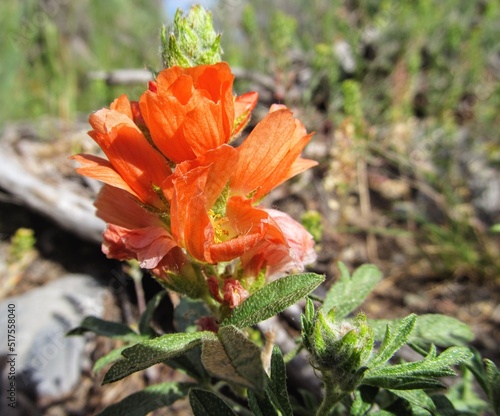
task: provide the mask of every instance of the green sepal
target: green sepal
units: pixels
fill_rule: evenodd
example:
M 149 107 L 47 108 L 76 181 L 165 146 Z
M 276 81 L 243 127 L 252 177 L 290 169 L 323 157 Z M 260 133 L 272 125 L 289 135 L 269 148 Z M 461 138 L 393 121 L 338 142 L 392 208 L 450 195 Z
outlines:
M 128 416 L 145 416 L 155 410 L 172 404 L 176 401 L 186 396 L 193 385 L 192 383 L 187 383 L 167 382 L 149 386 L 138 392 L 132 394 L 120 401 L 109 406 L 96 416 L 121 416 L 126 414 Z
M 323 282 L 324 276 L 319 275 L 312 273 L 304 273 L 284 277 L 268 284 L 253 294 L 232 311 L 231 315 L 222 322 L 221 326 L 233 325 L 240 328 L 251 326 L 269 318 L 281 312 L 301 299 L 314 290 L 317 286 Z

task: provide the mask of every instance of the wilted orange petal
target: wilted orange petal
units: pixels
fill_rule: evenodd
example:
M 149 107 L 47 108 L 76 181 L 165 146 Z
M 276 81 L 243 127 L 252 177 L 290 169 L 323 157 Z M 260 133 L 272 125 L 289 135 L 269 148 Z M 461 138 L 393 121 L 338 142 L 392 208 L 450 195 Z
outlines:
M 97 209 L 96 215 L 105 221 L 128 229 L 135 229 L 150 226 L 162 226 L 162 222 L 158 216 L 144 209 L 137 198 L 133 197 L 130 193 L 118 188 L 108 185 L 104 185 L 100 191 L 94 204 Z
M 138 229 L 132 230 L 121 238 L 129 249 L 136 253 L 139 262 L 141 267 L 147 269 L 154 269 L 158 264 L 169 251 L 177 245 L 168 232 L 164 228 L 158 227 L 147 227 Z

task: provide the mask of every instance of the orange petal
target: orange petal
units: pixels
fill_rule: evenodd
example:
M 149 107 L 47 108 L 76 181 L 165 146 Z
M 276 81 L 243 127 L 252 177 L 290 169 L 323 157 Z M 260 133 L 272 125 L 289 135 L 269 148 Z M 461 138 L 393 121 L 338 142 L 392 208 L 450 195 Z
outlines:
M 144 209 L 137 198 L 133 197 L 130 193 L 118 188 L 104 184 L 94 204 L 97 209 L 96 215 L 105 221 L 128 229 L 134 229 L 152 226 L 162 226 L 163 224 L 158 216 Z
M 155 144 L 166 157 L 177 163 L 196 158 L 206 152 L 228 142 L 234 124 L 234 105 L 232 93 L 232 83 L 234 78 L 227 63 L 220 63 L 215 65 L 205 65 L 189 68 L 172 67 L 160 72 L 155 83 L 155 88 L 151 88 L 142 95 L 140 101 L 141 112 Z
M 241 197 L 240 196 L 230 197 L 227 204 L 226 215 L 229 221 L 229 226 L 239 235 L 233 239 L 210 245 L 210 254 L 213 261 L 229 261 L 242 256 L 253 251 L 261 244 L 266 241 L 271 241 L 277 244 L 286 244 L 280 229 L 274 223 L 274 222 L 264 210 L 252 206 L 251 201 Z
M 254 109 L 257 103 L 258 99 L 258 92 L 249 92 L 235 98 L 234 106 L 235 118 L 234 129 L 232 135 L 235 136 L 241 132 L 245 127 L 250 119 L 252 110 Z
M 137 195 L 117 172 L 113 167 L 110 162 L 97 156 L 84 154 L 70 156 L 70 158 L 79 162 L 81 166 L 75 170 L 80 174 L 101 181 L 112 186 L 126 191 L 135 196 Z
M 204 193 L 206 197 L 206 210 L 211 209 L 213 205 L 223 190 L 237 165 L 238 157 L 238 152 L 232 147 L 228 145 L 223 145 L 215 149 L 208 151 L 203 155 L 191 161 L 184 162 L 176 166 L 172 179 L 180 175 L 183 175 L 197 167 L 204 166 L 209 168 L 208 174 L 204 189 Z
M 171 173 L 166 161 L 149 143 L 140 130 L 129 117 L 114 110 L 103 109 L 91 115 L 89 120 L 94 130 L 89 133 L 104 151 L 114 169 L 142 201 L 157 206 L 161 206 L 161 202 L 153 189 L 153 185 L 161 187 L 166 177 Z
M 171 205 L 171 227 L 173 236 L 180 246 L 184 247 L 195 258 L 201 261 L 211 261 L 205 256 L 206 230 L 210 224 L 206 207 L 206 198 L 204 191 L 209 171 L 209 167 L 201 166 L 182 174 L 174 175 L 173 184 L 173 195 Z
M 307 164 L 294 165 L 301 152 L 310 139 L 312 134 L 307 135 L 305 129 L 301 123 L 294 119 L 292 113 L 284 108 L 269 113 L 254 129 L 238 149 L 239 155 L 238 166 L 231 180 L 231 189 L 245 195 L 255 191 L 253 199 L 258 200 L 275 187 L 302 170 Z

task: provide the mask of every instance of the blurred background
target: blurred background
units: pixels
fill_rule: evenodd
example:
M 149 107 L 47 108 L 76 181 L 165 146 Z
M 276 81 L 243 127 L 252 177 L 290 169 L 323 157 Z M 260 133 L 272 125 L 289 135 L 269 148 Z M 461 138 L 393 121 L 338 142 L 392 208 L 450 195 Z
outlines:
M 304 155 L 319 161 L 319 166 L 272 192 L 264 203 L 287 212 L 308 226 L 318 243 L 318 262 L 311 269 L 327 276 L 326 288 L 336 279 L 338 260 L 352 268 L 367 262 L 379 265 L 386 279 L 362 308 L 370 318 L 390 318 L 411 313 L 445 313 L 470 324 L 476 335 L 474 345 L 487 357 L 499 364 L 500 312 L 500 3 L 493 0 L 415 0 L 407 3 L 394 0 L 209 0 L 201 3 L 212 11 L 216 29 L 221 32 L 225 59 L 234 68 L 236 92 L 259 91 L 260 100 L 249 128 L 264 115 L 272 103 L 285 103 L 315 134 Z M 101 255 L 99 241 L 102 224 L 93 218 L 92 201 L 99 186 L 75 175 L 69 154 L 98 151 L 86 134 L 88 115 L 123 93 L 136 100 L 144 90 L 151 71 L 161 68 L 159 26 L 171 21 L 177 7 L 189 10 L 190 1 L 3 0 L 0 4 L 0 100 L 3 104 L 0 114 L 0 307 L 15 303 L 19 321 L 18 401 L 29 415 L 90 414 L 159 378 L 180 377 L 170 370 L 157 370 L 134 376 L 130 381 L 100 388 L 101 375 L 91 374 L 92 363 L 116 345 L 96 338 L 65 338 L 63 334 L 88 313 L 133 324 L 143 303 L 158 290 L 153 279 L 139 277 Z M 164 320 L 170 319 L 172 306 L 166 300 Z M 0 356 L 7 345 L 0 335 Z

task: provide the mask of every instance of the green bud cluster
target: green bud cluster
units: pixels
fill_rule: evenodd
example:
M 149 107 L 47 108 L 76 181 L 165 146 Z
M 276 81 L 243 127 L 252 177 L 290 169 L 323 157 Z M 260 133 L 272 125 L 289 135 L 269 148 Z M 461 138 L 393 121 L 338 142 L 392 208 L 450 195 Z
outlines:
M 213 25 L 211 13 L 205 10 L 200 6 L 196 5 L 191 8 L 185 17 L 179 8 L 176 12 L 172 26 L 168 28 L 163 26 L 161 32 L 161 51 L 164 68 L 175 66 L 190 67 L 206 64 L 214 64 L 221 61 L 222 49 L 220 43 L 220 35 L 215 32 Z
M 308 300 L 305 313 L 302 317 L 302 334 L 304 345 L 311 355 L 312 365 L 339 390 L 347 393 L 353 391 L 362 379 L 367 367 L 364 367 L 371 355 L 374 342 L 374 334 L 367 322 L 364 314 L 360 314 L 352 319 L 336 320 L 334 308 L 326 314 L 320 309 L 315 312 L 312 301 Z

